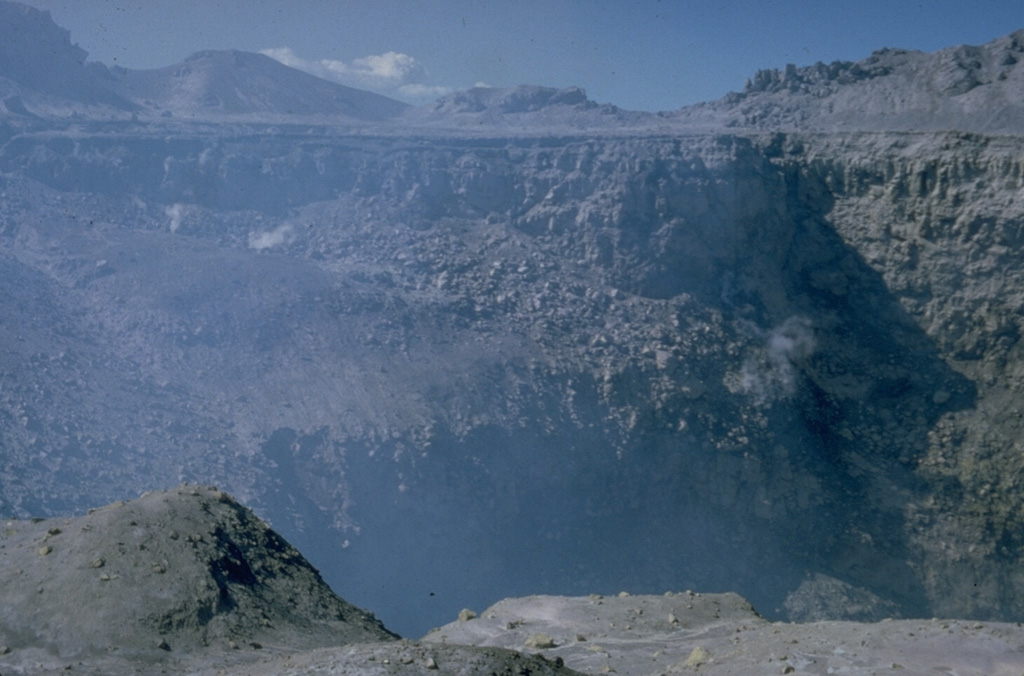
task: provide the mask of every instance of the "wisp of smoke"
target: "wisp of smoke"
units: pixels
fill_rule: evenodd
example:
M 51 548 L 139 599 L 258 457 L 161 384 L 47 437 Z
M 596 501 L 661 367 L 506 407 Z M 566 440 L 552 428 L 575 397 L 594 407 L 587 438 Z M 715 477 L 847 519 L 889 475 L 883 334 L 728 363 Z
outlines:
M 738 390 L 764 403 L 776 398 L 791 396 L 796 390 L 796 363 L 809 357 L 814 351 L 816 345 L 812 325 L 808 318 L 797 316 L 792 316 L 764 334 L 765 345 L 763 353 L 757 357 L 748 357 L 741 368 L 736 385 Z
M 168 218 L 170 218 L 169 228 L 171 233 L 175 233 L 180 226 L 187 207 L 186 205 L 180 203 L 176 203 L 165 208 L 165 213 Z
M 266 249 L 281 245 L 290 241 L 293 229 L 291 224 L 285 223 L 270 231 L 258 232 L 252 232 L 249 236 L 249 247 L 253 249 L 260 250 Z

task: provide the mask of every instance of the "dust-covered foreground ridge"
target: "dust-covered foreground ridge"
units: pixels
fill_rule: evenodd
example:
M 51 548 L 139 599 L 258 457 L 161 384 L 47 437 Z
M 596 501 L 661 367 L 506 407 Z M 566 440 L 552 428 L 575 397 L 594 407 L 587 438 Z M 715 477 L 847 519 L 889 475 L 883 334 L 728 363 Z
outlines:
M 704 594 L 689 591 L 658 596 L 632 596 L 625 592 L 613 597 L 594 595 L 586 597 L 533 596 L 500 601 L 477 617 L 465 610 L 459 620 L 430 632 L 423 641 L 509 648 L 536 652 L 585 673 L 629 676 L 688 673 L 728 676 L 749 676 L 783 674 L 843 674 L 852 676 L 868 674 L 1014 676 L 1024 673 L 1024 633 L 1019 624 L 966 622 L 954 620 L 886 620 L 874 623 L 840 622 L 788 623 L 767 621 L 737 594 Z
M 466 609 L 455 622 L 430 632 L 422 641 L 400 640 L 369 613 L 352 606 L 334 594 L 304 557 L 246 508 L 217 488 L 184 485 L 172 490 L 147 493 L 133 501 L 115 503 L 74 518 L 7 521 L 0 542 L 0 674 L 127 674 L 172 673 L 272 676 L 315 674 L 482 674 L 500 676 L 589 673 L 658 674 L 698 672 L 712 674 L 867 674 L 896 669 L 905 674 L 1021 674 L 1024 670 L 1024 634 L 1018 625 L 937 620 L 790 624 L 768 622 L 737 594 L 667 593 L 663 596 L 572 597 L 536 596 L 501 601 L 478 617 Z

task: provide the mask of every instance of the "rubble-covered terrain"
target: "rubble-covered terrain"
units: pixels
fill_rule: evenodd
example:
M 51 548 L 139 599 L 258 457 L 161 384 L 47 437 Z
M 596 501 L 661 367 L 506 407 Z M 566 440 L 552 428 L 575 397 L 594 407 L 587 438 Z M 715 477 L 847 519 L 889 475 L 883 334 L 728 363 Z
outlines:
M 734 594 L 704 594 L 687 591 L 654 596 L 634 596 L 622 591 L 616 596 L 553 597 L 539 596 L 503 600 L 478 616 L 465 610 L 459 620 L 432 631 L 424 640 L 449 645 L 501 646 L 543 656 L 550 660 L 561 659 L 566 665 L 583 673 L 634 676 L 700 673 L 712 676 L 773 676 L 781 674 L 843 674 L 858 676 L 892 673 L 920 676 L 943 673 L 965 676 L 1016 676 L 1024 666 L 1024 644 L 1018 624 L 968 622 L 952 620 L 886 620 L 874 623 L 835 622 L 791 623 L 765 621 L 745 600 Z
M 506 596 L 684 589 L 740 593 L 770 619 L 879 621 L 899 616 L 1018 622 L 1024 601 L 1020 432 L 1022 263 L 1024 221 L 1016 33 L 988 45 L 924 54 L 884 51 L 861 62 L 757 74 L 743 92 L 709 104 L 663 114 L 635 113 L 592 103 L 579 88 L 472 89 L 415 109 L 312 79 L 255 55 L 204 52 L 177 67 L 136 74 L 89 62 L 45 13 L 0 1 L 1 56 L 23 50 L 42 71 L 0 58 L 0 477 L 0 512 L 12 518 L 57 517 L 181 482 L 216 483 L 237 496 L 303 550 L 333 586 L 404 635 L 421 635 L 467 606 L 482 608 Z

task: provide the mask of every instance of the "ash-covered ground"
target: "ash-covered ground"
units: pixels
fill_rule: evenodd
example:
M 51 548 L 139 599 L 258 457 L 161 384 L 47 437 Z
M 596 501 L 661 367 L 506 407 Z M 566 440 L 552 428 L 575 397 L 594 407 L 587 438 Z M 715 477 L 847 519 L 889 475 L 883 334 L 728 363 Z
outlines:
M 777 674 L 869 674 L 882 673 L 1017 676 L 1024 670 L 1024 634 L 1017 625 L 946 620 L 915 621 L 784 623 L 766 621 L 738 595 L 670 592 L 660 596 L 629 595 L 569 597 L 540 596 L 506 599 L 478 615 L 466 608 L 457 619 L 417 641 L 399 639 L 371 615 L 338 598 L 297 550 L 230 496 L 214 488 L 188 485 L 95 509 L 80 517 L 6 522 L 0 542 L 0 674 L 172 674 L 176 673 L 262 676 L 451 674 L 501 676 L 616 673 L 628 676 L 686 673 L 734 675 Z

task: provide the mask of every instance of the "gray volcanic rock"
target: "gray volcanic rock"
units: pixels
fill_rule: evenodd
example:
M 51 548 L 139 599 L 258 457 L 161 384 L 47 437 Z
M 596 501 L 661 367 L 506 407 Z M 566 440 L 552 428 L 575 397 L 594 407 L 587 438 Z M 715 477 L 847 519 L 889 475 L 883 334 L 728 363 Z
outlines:
M 432 618 L 531 584 L 578 593 L 625 584 L 737 589 L 768 613 L 783 615 L 789 594 L 818 572 L 867 591 L 907 614 L 1015 618 L 1021 592 L 1011 572 L 1021 552 L 1012 544 L 1014 487 L 995 478 L 1018 467 L 1011 402 L 1017 370 L 1015 333 L 1020 263 L 1012 254 L 1021 218 L 1017 141 L 958 135 L 797 135 L 503 139 L 339 137 L 330 132 L 258 135 L 221 131 L 187 137 L 79 131 L 74 142 L 44 133 L 21 133 L 0 149 L 6 199 L 0 206 L 0 231 L 9 243 L 3 362 L 4 499 L 11 514 L 61 514 L 166 480 L 217 481 L 268 515 L 336 581 L 353 580 L 357 601 L 388 617 Z
M 789 64 L 783 69 L 759 70 L 740 93 L 729 94 L 721 100 L 680 109 L 676 121 L 689 125 L 760 129 L 818 131 L 942 131 L 959 130 L 986 133 L 1024 133 L 1024 68 L 1019 63 L 1024 57 L 1024 29 L 980 46 L 956 46 L 930 54 L 898 49 L 881 49 L 860 62 L 818 63 L 804 68 Z
M 574 86 L 562 89 L 527 85 L 507 88 L 476 87 L 444 96 L 433 103 L 410 109 L 397 120 L 406 128 L 423 128 L 436 133 L 441 130 L 449 134 L 480 136 L 509 133 L 526 136 L 546 136 L 561 134 L 578 134 L 587 130 L 598 133 L 623 133 L 636 130 L 651 131 L 669 127 L 662 116 L 649 113 L 624 110 L 610 104 L 599 104 L 589 99 L 583 89 Z
M 481 112 L 492 109 L 502 113 L 518 113 L 535 112 L 550 106 L 568 106 L 583 110 L 595 108 L 597 104 L 589 100 L 583 90 L 577 87 L 558 89 L 533 86 L 521 86 L 509 89 L 498 89 L 487 87 L 478 87 L 465 91 L 454 93 L 441 98 L 432 107 L 435 112 L 446 114 L 472 112 Z
M 6 522 L 0 543 L 0 645 L 6 646 L 0 664 L 4 672 L 30 663 L 113 656 L 145 662 L 191 658 L 197 651 L 225 652 L 263 646 L 293 650 L 397 638 L 369 614 L 336 597 L 300 553 L 229 496 L 213 488 L 184 486 L 173 490 L 147 494 L 136 500 L 93 510 L 85 517 Z
M 443 645 L 423 642 L 400 641 L 396 642 L 369 644 L 355 644 L 339 648 L 321 649 L 293 655 L 284 655 L 244 666 L 245 676 L 306 676 L 312 674 L 328 676 L 435 676 L 441 674 L 459 676 L 579 676 L 580 672 L 565 666 L 560 658 L 548 659 L 541 655 L 532 655 L 504 648 L 455 645 Z

